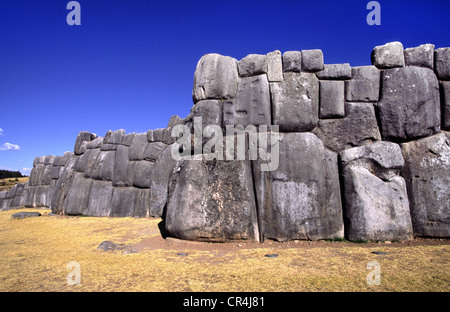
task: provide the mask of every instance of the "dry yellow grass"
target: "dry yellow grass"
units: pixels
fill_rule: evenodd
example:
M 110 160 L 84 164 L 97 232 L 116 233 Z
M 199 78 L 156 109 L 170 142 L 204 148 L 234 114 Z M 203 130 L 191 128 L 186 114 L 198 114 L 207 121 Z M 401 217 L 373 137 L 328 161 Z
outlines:
M 304 242 L 285 244 L 274 243 L 256 244 L 223 244 L 189 243 L 161 239 L 158 227 L 159 219 L 112 218 L 100 218 L 48 216 L 49 210 L 33 209 L 19 209 L 0 213 L 0 291 L 222 291 L 450 291 L 450 246 L 448 240 L 437 244 L 363 244 L 328 242 Z M 121 251 L 97 251 L 97 245 L 106 240 L 131 245 L 140 252 L 126 254 Z M 367 263 L 375 260 L 381 264 L 381 285 L 367 286 L 366 277 L 370 271 L 366 267 Z M 70 261 L 77 261 L 81 267 L 81 285 L 67 285 L 67 276 L 71 270 L 66 267 Z M 42 217 L 19 220 L 9 220 L 13 212 L 38 210 L 42 213 Z M 383 256 L 371 254 L 374 250 L 388 252 Z M 264 257 L 269 253 L 277 253 L 279 257 L 273 258 Z M 179 251 L 187 252 L 187 256 L 176 255 Z
M 8 178 L 0 179 L 0 191 L 6 191 L 12 188 L 15 184 L 22 183 L 26 183 L 29 179 L 29 177 L 21 177 L 19 178 Z

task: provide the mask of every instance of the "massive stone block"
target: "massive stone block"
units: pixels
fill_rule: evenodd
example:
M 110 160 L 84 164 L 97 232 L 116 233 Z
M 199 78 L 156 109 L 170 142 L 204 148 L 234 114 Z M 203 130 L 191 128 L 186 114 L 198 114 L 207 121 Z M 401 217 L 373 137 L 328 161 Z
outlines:
M 445 47 L 447 48 L 440 48 L 435 50 L 435 68 L 437 75 L 440 80 L 450 80 L 450 47 Z
M 345 116 L 345 102 L 344 85 L 344 81 L 326 80 L 320 82 L 320 110 L 319 112 L 320 118 L 337 118 Z
M 441 126 L 443 129 L 450 130 L 450 82 L 442 81 L 440 84 L 440 90 L 441 106 L 442 118 L 442 122 Z
M 152 174 L 152 178 L 150 182 L 150 189 L 149 212 L 150 216 L 157 217 L 163 216 L 164 208 L 167 202 L 169 190 L 169 181 L 177 162 L 173 158 L 171 154 L 171 150 L 173 147 L 173 145 L 169 145 L 158 158 L 155 163 Z
M 254 54 L 249 54 L 238 62 L 238 70 L 240 77 L 245 77 L 263 74 L 267 73 L 267 66 L 266 55 Z
M 132 217 L 134 214 L 135 199 L 138 189 L 131 187 L 122 188 L 120 187 L 115 187 L 112 195 L 111 202 L 111 206 L 110 217 Z
M 440 112 L 439 89 L 438 82 L 432 70 L 420 67 L 409 66 L 404 68 L 396 68 L 383 71 L 382 78 L 382 89 L 380 102 L 378 104 L 378 108 L 381 125 L 381 132 L 384 140 L 409 140 L 431 135 L 439 131 L 441 118 Z
M 88 141 L 90 141 L 96 138 L 96 135 L 86 131 L 82 131 L 78 133 L 75 144 L 74 149 L 74 154 L 76 155 L 80 155 L 84 153 L 86 147 L 85 144 L 83 149 L 83 142 Z
M 397 67 L 401 67 L 405 66 L 404 51 L 402 43 L 398 42 L 391 42 L 381 46 L 377 46 L 373 49 L 372 56 L 372 64 L 379 68 L 383 69 Z
M 352 72 L 351 67 L 349 63 L 344 63 L 342 64 L 325 64 L 323 70 L 316 73 L 316 75 L 319 79 L 324 80 L 344 80 L 351 79 L 351 74 Z
M 302 60 L 300 51 L 285 51 L 282 57 L 283 68 L 283 72 L 301 72 L 301 62 Z
M 130 146 L 129 156 L 129 160 L 143 160 L 144 158 L 148 143 L 148 134 L 144 133 L 137 133 L 139 134 L 135 134 L 135 135 L 132 142 Z
M 324 63 L 323 52 L 319 49 L 313 49 L 309 50 L 303 50 L 301 51 L 302 55 L 302 71 L 310 72 L 314 72 L 321 71 L 324 69 Z
M 371 145 L 348 149 L 340 153 L 340 163 L 342 168 L 345 211 L 347 223 L 347 235 L 349 240 L 356 241 L 376 241 L 409 240 L 413 238 L 412 226 L 405 180 L 397 174 L 404 164 L 400 147 L 396 144 L 391 142 L 379 142 Z
M 450 237 L 450 132 L 441 132 L 433 136 L 410 142 L 401 145 L 405 163 L 402 173 L 407 183 L 412 220 L 415 234 L 423 236 L 434 237 Z
M 165 229 L 172 235 L 184 239 L 210 241 L 246 240 L 258 240 L 258 230 L 251 168 L 250 161 L 226 161 L 206 160 L 203 156 L 203 160 L 181 160 L 178 164 L 171 181 L 170 195 L 167 206 Z
M 115 151 L 100 151 L 91 174 L 91 178 L 97 180 L 103 180 L 112 181 L 113 177 L 114 164 L 115 156 Z
M 260 159 L 252 162 L 258 210 L 260 233 L 262 240 L 267 238 L 282 241 L 297 239 L 308 239 L 315 240 L 328 238 L 343 237 L 344 233 L 337 162 L 337 154 L 324 149 L 322 142 L 313 133 L 281 133 L 279 145 L 279 167 L 273 171 L 261 171 L 261 164 L 265 162 Z
M 239 82 L 239 85 L 236 97 L 234 101 L 227 101 L 223 102 L 223 119 L 224 127 L 227 125 L 236 125 L 240 124 L 244 126 L 251 125 L 271 125 L 271 110 L 269 84 L 266 75 L 259 75 L 256 76 L 241 78 Z
M 129 162 L 129 147 L 127 146 L 119 145 L 115 155 L 112 184 L 113 186 L 124 187 L 133 185 L 130 177 L 132 176 L 128 174 Z
M 404 50 L 405 62 L 407 66 L 415 66 L 424 67 L 428 68 L 433 69 L 434 65 L 434 50 L 435 46 L 432 44 L 424 44 L 417 47 L 412 48 L 408 48 Z
M 287 132 L 292 132 L 309 131 L 315 128 L 318 122 L 319 102 L 319 82 L 316 76 L 310 73 L 284 73 L 284 81 L 277 83 L 271 83 L 270 86 L 272 102 L 273 125 L 279 125 L 280 131 Z
M 88 206 L 93 180 L 85 178 L 83 173 L 79 172 L 76 172 L 70 185 L 67 192 L 67 196 L 64 203 L 64 214 L 71 215 L 75 215 L 86 214 L 88 210 Z
M 113 196 L 113 188 L 111 182 L 105 181 L 93 180 L 87 207 L 87 211 L 83 212 L 83 215 L 102 217 L 109 216 L 111 211 L 111 200 Z
M 236 93 L 238 78 L 237 60 L 233 58 L 216 54 L 207 54 L 200 59 L 197 65 L 194 76 L 193 96 L 194 104 L 200 100 L 211 99 L 231 99 L 235 97 Z
M 276 50 L 267 54 L 266 58 L 267 66 L 267 77 L 269 82 L 278 82 L 283 80 L 283 73 L 282 56 L 280 51 Z
M 149 188 L 151 184 L 153 167 L 155 163 L 153 162 L 143 160 L 141 161 L 130 161 L 128 171 L 129 178 L 132 182 L 133 186 L 141 188 Z
M 381 136 L 378 127 L 374 108 L 372 104 L 368 103 L 345 103 L 345 116 L 344 118 L 320 120 L 317 128 L 313 131 L 323 142 L 326 147 L 336 152 L 339 152 L 345 149 L 353 147 L 367 144 L 381 140 Z
M 346 100 L 352 102 L 368 102 L 372 101 L 374 102 L 378 101 L 379 97 L 380 81 L 380 71 L 374 66 L 360 66 L 356 67 L 352 67 L 352 79 L 347 81 L 345 85 L 346 93 Z

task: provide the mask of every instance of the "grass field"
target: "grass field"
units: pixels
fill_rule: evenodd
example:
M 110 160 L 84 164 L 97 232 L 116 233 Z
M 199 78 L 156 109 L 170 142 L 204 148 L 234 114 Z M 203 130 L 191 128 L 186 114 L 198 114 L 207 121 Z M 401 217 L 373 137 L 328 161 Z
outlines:
M 28 181 L 29 177 L 21 177 L 19 178 L 8 178 L 0 179 L 0 191 L 6 191 L 8 190 L 16 184 L 19 183 L 25 183 Z
M 18 209 L 0 213 L 0 291 L 12 292 L 17 291 L 197 291 L 403 291 L 450 291 L 450 242 L 446 240 L 418 240 L 408 243 L 387 243 L 313 242 L 304 241 L 285 243 L 232 243 L 222 244 L 187 242 L 174 239 L 163 239 L 158 228 L 159 219 L 71 217 L 49 215 L 49 210 L 39 209 Z M 373 271 L 366 266 L 371 260 L 379 263 L 381 276 L 380 285 L 367 285 L 367 275 Z M 74 270 L 66 265 L 75 260 L 80 266 L 81 284 L 68 286 L 67 276 Z M 97 245 L 106 240 L 126 244 L 130 249 L 111 251 L 97 250 Z M 43 216 L 21 220 L 10 220 L 11 214 L 20 211 L 39 211 Z M 383 251 L 386 255 L 372 255 L 373 251 Z M 264 255 L 275 253 L 279 257 L 269 258 Z

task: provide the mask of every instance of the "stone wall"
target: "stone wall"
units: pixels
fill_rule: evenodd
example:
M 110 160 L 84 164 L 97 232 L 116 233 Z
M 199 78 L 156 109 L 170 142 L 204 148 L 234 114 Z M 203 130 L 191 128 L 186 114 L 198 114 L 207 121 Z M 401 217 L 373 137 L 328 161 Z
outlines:
M 163 217 L 168 234 L 184 239 L 210 241 L 253 240 L 333 239 L 344 236 L 353 241 L 411 240 L 414 236 L 450 237 L 450 48 L 435 49 L 432 43 L 406 49 L 397 41 L 373 48 L 372 65 L 352 67 L 348 64 L 325 64 L 322 50 L 276 51 L 263 55 L 251 54 L 240 60 L 217 54 L 205 54 L 198 63 L 194 76 L 193 97 L 194 105 L 186 119 L 174 115 L 166 128 L 128 134 L 124 130 L 110 131 L 102 138 L 88 132 L 79 132 L 73 153 L 35 158 L 29 182 L 0 193 L 0 208 L 5 210 L 20 206 L 33 207 L 50 207 L 55 214 L 120 217 Z M 197 137 L 198 131 L 207 133 L 207 125 L 219 126 L 220 136 L 216 133 L 214 142 L 234 142 L 234 136 L 225 131 L 229 126 L 241 125 L 247 127 L 278 126 L 277 141 L 273 140 L 266 149 L 259 145 L 256 154 L 245 150 L 245 159 L 221 159 L 231 150 L 211 149 L 209 138 Z M 179 125 L 186 125 L 192 150 L 201 152 L 195 157 L 185 150 L 180 160 L 172 155 L 184 148 L 171 133 Z M 279 158 L 275 170 L 263 170 L 269 150 L 276 151 Z M 256 144 L 274 132 L 258 132 Z M 251 134 L 246 134 L 247 147 L 251 146 Z M 232 143 L 231 152 L 240 150 Z M 198 117 L 202 117 L 202 126 L 197 123 Z

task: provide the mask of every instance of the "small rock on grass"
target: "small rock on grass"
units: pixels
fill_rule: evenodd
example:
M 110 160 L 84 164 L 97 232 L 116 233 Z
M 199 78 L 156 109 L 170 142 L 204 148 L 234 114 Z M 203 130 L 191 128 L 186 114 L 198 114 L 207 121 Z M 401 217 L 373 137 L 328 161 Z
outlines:
M 30 217 L 36 217 L 41 216 L 41 213 L 37 212 L 19 212 L 11 215 L 11 219 L 22 219 Z

